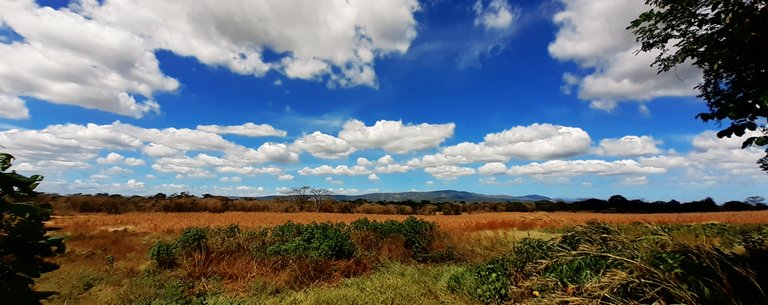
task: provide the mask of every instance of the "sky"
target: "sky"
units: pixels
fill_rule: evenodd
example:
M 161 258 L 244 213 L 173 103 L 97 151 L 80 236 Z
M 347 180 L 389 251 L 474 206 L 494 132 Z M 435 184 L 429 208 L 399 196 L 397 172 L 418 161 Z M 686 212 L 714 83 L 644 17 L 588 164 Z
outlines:
M 765 153 L 756 148 L 741 150 L 742 138 L 719 139 L 714 135 L 720 126 L 695 119 L 696 114 L 707 111 L 705 102 L 697 98 L 694 86 L 702 80 L 701 72 L 687 63 L 664 75 L 649 66 L 656 54 L 638 53 L 633 34 L 625 29 L 646 7 L 641 0 L 488 0 L 466 1 L 434 0 L 260 0 L 165 0 L 0 0 L 0 146 L 16 157 L 13 169 L 24 175 L 45 174 L 40 191 L 60 193 L 109 193 L 151 195 L 159 192 L 248 196 L 277 195 L 288 188 L 307 185 L 345 194 L 453 189 L 488 194 L 537 194 L 557 198 L 606 198 L 615 194 L 646 200 L 694 200 L 711 197 L 720 202 L 766 194 L 766 177 L 755 162 Z

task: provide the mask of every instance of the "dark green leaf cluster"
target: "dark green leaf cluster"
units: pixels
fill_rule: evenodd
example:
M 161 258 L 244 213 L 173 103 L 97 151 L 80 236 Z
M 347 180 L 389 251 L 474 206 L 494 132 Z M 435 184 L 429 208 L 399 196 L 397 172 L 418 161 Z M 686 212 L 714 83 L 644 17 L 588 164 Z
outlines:
M 40 304 L 40 300 L 50 296 L 51 292 L 39 292 L 33 290 L 34 281 L 43 274 L 58 269 L 57 265 L 43 259 L 59 253 L 63 253 L 65 249 L 61 238 L 48 237 L 44 222 L 50 219 L 51 212 L 49 207 L 21 203 L 26 198 L 34 195 L 34 191 L 43 177 L 36 175 L 31 177 L 27 177 L 11 172 L 4 172 L 10 168 L 13 157 L 8 154 L 0 154 L 0 211 L 0 299 L 11 304 Z
M 290 222 L 273 228 L 266 242 L 270 245 L 265 249 L 267 254 L 273 256 L 295 256 L 319 259 L 346 259 L 350 258 L 354 255 L 355 249 L 354 245 L 351 239 L 351 231 L 348 225 L 341 223 L 314 223 L 306 225 L 291 223 Z
M 358 232 L 369 232 L 374 234 L 374 238 L 380 240 L 395 236 L 403 238 L 405 247 L 411 254 L 415 260 L 419 261 L 426 260 L 431 253 L 431 249 L 437 227 L 435 223 L 410 216 L 402 222 L 391 220 L 381 222 L 371 221 L 365 218 L 354 221 L 350 225 L 353 231 Z
M 703 82 L 696 86 L 709 108 L 709 112 L 700 113 L 697 117 L 706 122 L 712 120 L 718 122 L 729 121 L 731 125 L 718 132 L 717 137 L 743 136 L 748 131 L 760 130 L 763 135 L 749 138 L 743 144 L 744 148 L 752 145 L 763 146 L 768 145 L 768 129 L 758 121 L 768 118 L 768 43 L 768 0 L 645 0 L 653 8 L 641 15 L 627 28 L 634 32 L 643 52 L 660 51 L 653 64 L 658 67 L 659 72 L 669 71 L 688 61 L 703 71 Z M 768 170 L 768 157 L 758 161 L 764 170 Z

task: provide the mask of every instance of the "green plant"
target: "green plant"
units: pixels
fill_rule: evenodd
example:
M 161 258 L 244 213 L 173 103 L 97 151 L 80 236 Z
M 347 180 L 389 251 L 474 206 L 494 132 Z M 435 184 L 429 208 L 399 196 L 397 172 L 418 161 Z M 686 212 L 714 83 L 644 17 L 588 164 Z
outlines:
M 175 253 L 176 247 L 174 243 L 163 241 L 158 241 L 150 250 L 150 260 L 155 263 L 158 267 L 163 268 L 173 268 L 176 264 L 176 255 Z
M 336 224 L 328 223 L 312 223 L 307 225 L 291 223 L 290 222 L 283 225 L 277 226 L 272 229 L 268 239 L 266 253 L 272 256 L 295 256 L 319 259 L 346 259 L 351 258 L 354 254 L 355 248 L 352 242 L 350 229 L 346 224 L 340 223 Z
M 359 219 L 349 224 L 353 232 L 370 232 L 374 233 L 376 239 L 382 241 L 390 237 L 397 236 L 402 237 L 405 248 L 410 251 L 413 258 L 417 261 L 424 261 L 429 259 L 431 253 L 437 227 L 435 223 L 409 216 L 406 220 L 399 222 L 392 220 L 381 222 L 371 221 L 366 218 Z
M 54 293 L 35 291 L 33 287 L 36 278 L 40 277 L 42 273 L 50 272 L 59 269 L 57 265 L 43 259 L 59 253 L 63 253 L 65 249 L 61 238 L 54 238 L 47 236 L 48 229 L 45 228 L 44 222 L 50 219 L 51 212 L 49 207 L 39 206 L 22 203 L 26 199 L 34 195 L 34 190 L 44 178 L 38 175 L 27 177 L 18 174 L 14 171 L 6 172 L 11 166 L 11 161 L 14 157 L 9 154 L 1 153 L 0 158 L 0 299 L 11 304 L 40 304 L 40 300 L 48 297 Z
M 207 247 L 208 234 L 207 229 L 204 228 L 194 227 L 183 229 L 181 234 L 176 241 L 176 249 L 182 252 L 201 252 L 208 248 Z
M 465 269 L 453 274 L 448 278 L 447 287 L 451 292 L 462 292 L 480 301 L 484 304 L 502 304 L 510 300 L 509 290 L 512 283 L 510 269 L 510 260 L 506 257 L 500 257 L 479 265 Z

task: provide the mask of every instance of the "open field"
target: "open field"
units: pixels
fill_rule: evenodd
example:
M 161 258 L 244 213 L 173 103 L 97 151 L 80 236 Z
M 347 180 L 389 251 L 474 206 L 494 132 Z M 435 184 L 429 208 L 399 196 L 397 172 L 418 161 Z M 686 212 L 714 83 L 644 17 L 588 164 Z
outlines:
M 604 304 L 647 303 L 673 301 L 691 304 L 720 304 L 720 297 L 767 300 L 759 285 L 768 275 L 768 247 L 765 237 L 768 232 L 768 211 L 669 214 L 535 213 L 484 213 L 453 216 L 434 215 L 417 217 L 440 226 L 431 229 L 421 220 L 400 215 L 240 212 L 214 213 L 164 213 L 86 214 L 54 217 L 48 224 L 62 229 L 55 234 L 66 238 L 67 253 L 52 259 L 62 268 L 42 276 L 37 289 L 60 292 L 46 304 L 99 304 L 435 304 L 564 304 L 593 304 L 600 298 Z M 702 295 L 696 285 L 712 280 L 745 287 L 743 291 L 718 290 L 713 296 Z M 354 221 L 363 218 L 375 221 L 396 220 L 395 226 L 355 227 Z M 173 247 L 166 254 L 155 250 L 161 243 Z M 284 225 L 289 221 L 298 224 L 333 222 L 328 225 Z M 425 241 L 426 247 L 415 248 L 412 239 Z M 161 267 L 163 254 L 172 260 L 167 267 Z M 642 288 L 647 295 L 625 294 Z M 674 271 L 678 264 L 689 264 L 685 269 Z M 660 286 L 648 286 L 646 281 L 659 282 Z M 708 265 L 726 268 L 710 270 Z M 702 282 L 689 281 L 706 277 Z M 609 225 L 589 221 L 594 219 Z
M 401 215 L 350 214 L 328 213 L 292 213 L 246 212 L 208 213 L 202 212 L 179 213 L 129 213 L 116 215 L 106 214 L 86 214 L 67 216 L 56 216 L 50 221 L 51 226 L 61 227 L 70 232 L 102 230 L 125 230 L 139 232 L 158 232 L 165 233 L 178 232 L 187 227 L 200 226 L 223 226 L 236 223 L 243 228 L 251 229 L 274 226 L 291 221 L 295 223 L 326 222 L 340 222 L 349 223 L 362 217 L 377 221 L 390 220 L 403 221 L 407 216 Z M 418 218 L 437 223 L 443 230 L 454 231 L 477 231 L 499 229 L 512 229 L 523 230 L 581 224 L 594 220 L 614 224 L 641 222 L 665 224 L 716 222 L 748 224 L 768 224 L 768 211 L 740 212 L 673 213 L 669 214 L 628 214 L 549 212 L 512 212 L 468 214 L 452 216 L 442 215 L 420 216 Z

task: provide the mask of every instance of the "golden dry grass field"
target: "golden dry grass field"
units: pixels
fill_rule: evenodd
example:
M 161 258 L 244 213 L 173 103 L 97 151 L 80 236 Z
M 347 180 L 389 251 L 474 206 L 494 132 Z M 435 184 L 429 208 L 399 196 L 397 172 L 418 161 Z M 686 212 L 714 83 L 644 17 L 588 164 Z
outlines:
M 324 222 L 350 222 L 362 218 L 380 221 L 391 219 L 401 221 L 409 217 L 404 215 L 351 214 L 325 213 L 292 213 L 244 212 L 208 213 L 204 212 L 174 213 L 156 212 L 152 213 L 129 213 L 116 215 L 102 214 L 83 214 L 68 216 L 56 216 L 50 221 L 50 225 L 63 228 L 66 232 L 83 232 L 124 230 L 137 232 L 166 233 L 178 232 L 188 227 L 224 226 L 230 224 L 237 224 L 244 228 L 255 228 L 273 226 L 291 221 L 297 223 Z M 768 211 L 748 211 L 743 212 L 670 213 L 666 214 L 620 214 L 573 212 L 508 212 L 455 215 L 433 215 L 416 217 L 438 223 L 442 229 L 449 231 L 478 231 L 500 229 L 514 229 L 523 230 L 581 224 L 593 220 L 614 224 L 644 222 L 658 224 L 718 222 L 750 224 L 768 224 Z
M 613 214 L 577 212 L 508 212 L 468 214 L 453 216 L 445 215 L 415 216 L 439 224 L 441 233 L 435 236 L 432 246 L 436 249 L 452 249 L 453 260 L 448 263 L 418 263 L 402 258 L 405 253 L 394 238 L 391 244 L 384 244 L 379 259 L 351 259 L 308 264 L 306 260 L 285 258 L 254 259 L 248 251 L 229 254 L 213 252 L 206 256 L 184 256 L 175 270 L 157 270 L 150 261 L 150 249 L 159 241 L 173 241 L 187 227 L 220 227 L 235 223 L 245 230 L 275 226 L 291 221 L 295 223 L 328 222 L 350 222 L 362 218 L 379 221 L 407 219 L 405 215 L 312 213 L 235 212 L 218 213 L 197 212 L 183 213 L 152 212 L 145 213 L 57 215 L 47 225 L 62 228 L 54 234 L 66 237 L 67 253 L 51 259 L 62 268 L 44 275 L 38 283 L 38 289 L 57 291 L 61 293 L 45 304 L 52 305 L 97 304 L 151 304 L 142 300 L 155 300 L 160 298 L 169 302 L 152 304 L 184 304 L 179 297 L 188 299 L 199 294 L 209 298 L 212 304 L 472 304 L 482 303 L 470 295 L 449 287 L 448 279 L 464 276 L 474 268 L 515 252 L 521 240 L 527 237 L 543 241 L 553 240 L 562 233 L 544 228 L 574 226 L 594 220 L 614 224 L 623 224 L 639 222 L 658 224 L 703 223 L 768 224 L 768 211 L 660 214 Z M 669 233 L 675 241 L 696 244 L 717 245 L 724 237 L 698 236 L 699 229 Z M 529 297 L 526 304 L 556 304 L 556 297 L 549 303 Z M 641 233 L 644 226 L 636 226 L 626 232 Z M 552 290 L 549 294 L 565 293 L 570 297 L 569 290 Z M 736 234 L 732 227 L 728 234 Z

